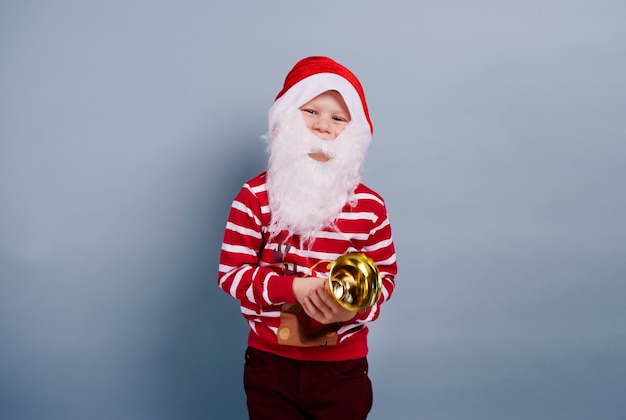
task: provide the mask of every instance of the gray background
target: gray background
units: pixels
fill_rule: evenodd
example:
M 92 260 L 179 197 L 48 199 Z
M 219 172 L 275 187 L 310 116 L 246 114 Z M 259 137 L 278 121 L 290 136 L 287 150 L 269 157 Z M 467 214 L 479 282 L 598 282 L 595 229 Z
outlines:
M 352 68 L 364 84 L 375 128 L 363 179 L 386 198 L 393 226 L 400 268 L 396 293 L 372 328 L 370 359 L 376 397 L 371 419 L 626 419 L 626 219 L 626 3 L 619 1 L 322 1 L 312 2 L 60 1 L 1 1 L 0 7 L 0 419 L 155 419 L 246 418 L 241 372 L 247 330 L 235 301 L 216 287 L 217 260 L 229 204 L 243 182 L 266 167 L 265 147 L 258 137 L 266 131 L 266 112 L 294 61 L 311 54 L 329 55 Z

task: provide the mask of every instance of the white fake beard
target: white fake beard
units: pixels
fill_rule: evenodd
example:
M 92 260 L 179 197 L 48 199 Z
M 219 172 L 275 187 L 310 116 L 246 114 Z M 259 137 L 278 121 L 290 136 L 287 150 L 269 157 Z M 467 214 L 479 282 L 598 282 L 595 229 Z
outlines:
M 306 127 L 300 109 L 287 112 L 279 119 L 280 123 L 269 137 L 269 146 L 270 156 L 267 174 L 267 188 L 269 196 L 269 205 L 272 215 L 269 231 L 271 238 L 276 236 L 285 229 L 290 235 L 300 235 L 305 242 L 309 242 L 322 229 L 332 225 L 344 206 L 353 199 L 354 190 L 360 181 L 360 170 L 371 136 L 368 128 L 349 123 L 335 140 L 324 140 L 319 138 Z M 331 158 L 326 162 L 318 162 L 308 155 L 313 152 L 322 152 Z

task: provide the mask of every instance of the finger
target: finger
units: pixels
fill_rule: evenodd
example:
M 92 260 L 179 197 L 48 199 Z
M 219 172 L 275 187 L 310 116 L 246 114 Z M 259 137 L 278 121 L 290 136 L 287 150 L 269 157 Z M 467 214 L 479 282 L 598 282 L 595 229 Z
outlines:
M 320 311 L 327 315 L 333 314 L 334 310 L 332 304 L 332 300 L 322 287 L 319 287 L 313 290 L 312 290 L 309 296 L 311 300 Z
M 341 307 L 340 306 L 335 299 L 326 288 L 322 287 L 316 288 L 316 292 L 320 300 L 327 306 L 332 309 L 338 309 Z
M 326 317 L 324 313 L 314 304 L 309 296 L 306 296 L 303 300 L 302 307 L 305 313 L 311 318 L 321 323 L 326 323 Z
M 323 323 L 327 323 L 334 322 L 338 312 L 340 312 L 342 308 L 330 297 L 322 286 L 310 291 L 310 293 L 306 296 L 307 304 L 307 310 L 309 311 L 308 315 Z

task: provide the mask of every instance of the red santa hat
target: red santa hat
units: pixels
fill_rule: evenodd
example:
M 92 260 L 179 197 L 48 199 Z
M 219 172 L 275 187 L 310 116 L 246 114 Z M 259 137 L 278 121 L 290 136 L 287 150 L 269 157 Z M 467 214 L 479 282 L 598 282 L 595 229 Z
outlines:
M 351 121 L 369 128 L 370 134 L 374 133 L 370 118 L 363 89 L 357 77 L 346 67 L 327 57 L 319 56 L 311 56 L 303 59 L 296 63 L 286 77 L 283 88 L 278 94 L 269 111 L 269 123 L 270 133 L 274 130 L 279 115 L 284 111 L 298 108 L 320 94 L 330 90 L 338 91 L 344 99 L 350 113 Z

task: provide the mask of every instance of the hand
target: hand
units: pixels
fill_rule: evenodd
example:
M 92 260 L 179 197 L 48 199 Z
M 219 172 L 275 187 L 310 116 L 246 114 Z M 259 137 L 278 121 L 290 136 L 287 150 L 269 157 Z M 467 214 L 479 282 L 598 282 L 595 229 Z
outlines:
M 327 286 L 327 280 L 322 278 L 301 278 L 294 280 L 294 292 L 298 301 L 307 315 L 313 319 L 323 324 L 329 324 L 339 322 L 345 322 L 354 318 L 357 314 L 344 308 L 331 296 Z
M 293 285 L 293 289 L 296 301 L 302 305 L 305 297 L 313 290 L 318 287 L 324 287 L 326 283 L 326 279 L 317 277 L 298 277 L 294 279 Z

